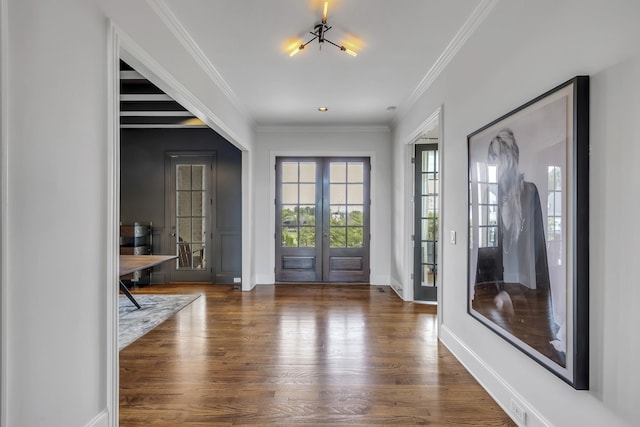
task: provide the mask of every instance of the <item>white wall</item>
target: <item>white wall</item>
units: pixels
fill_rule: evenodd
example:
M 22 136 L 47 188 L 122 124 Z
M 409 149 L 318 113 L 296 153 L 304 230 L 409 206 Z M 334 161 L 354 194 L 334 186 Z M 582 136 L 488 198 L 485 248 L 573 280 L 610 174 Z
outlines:
M 253 141 L 253 127 L 212 82 L 146 2 L 63 0 L 2 0 L 3 110 L 2 132 L 3 216 L 2 251 L 2 410 L 0 424 L 4 426 L 100 426 L 117 424 L 117 401 L 113 407 L 111 349 L 108 339 L 112 326 L 108 306 L 117 285 L 107 279 L 112 276 L 109 249 L 117 239 L 110 229 L 113 209 L 109 168 L 114 161 L 112 141 L 108 139 L 108 59 L 110 52 L 109 18 L 127 33 L 127 46 L 158 66 L 170 80 L 181 82 L 182 93 L 197 94 L 196 104 L 236 143 L 248 151 Z M 247 180 L 244 189 L 251 193 L 251 183 Z
M 275 197 L 275 157 L 288 155 L 313 156 L 371 156 L 371 231 L 370 262 L 371 268 L 370 283 L 375 284 L 388 285 L 390 278 L 390 209 L 391 192 L 390 133 L 388 129 L 375 127 L 363 128 L 342 128 L 303 128 L 278 129 L 259 128 L 256 134 L 254 171 L 254 185 L 255 195 L 253 203 L 256 209 L 254 227 L 255 238 L 254 251 L 256 278 L 258 284 L 274 283 L 275 247 L 274 239 L 275 223 L 275 210 L 273 201 Z
M 106 407 L 106 350 L 104 301 L 106 293 L 106 167 L 106 20 L 95 8 L 85 1 L 65 1 L 9 0 L 8 5 L 9 38 L 8 97 L 8 193 L 6 241 L 7 245 L 5 290 L 7 299 L 6 374 L 6 413 L 4 417 L 7 426 L 83 426 Z
M 640 408 L 635 401 L 640 375 L 640 340 L 635 327 L 639 322 L 637 275 L 633 269 L 639 232 L 637 196 L 640 180 L 637 166 L 640 96 L 639 76 L 640 3 L 635 1 L 559 0 L 530 1 L 514 0 L 500 2 L 481 26 L 425 94 L 399 122 L 394 134 L 394 164 L 404 164 L 406 138 L 426 116 L 440 105 L 444 106 L 444 215 L 442 225 L 445 236 L 453 229 L 458 232 L 458 244 L 443 243 L 443 274 L 441 339 L 463 362 L 507 411 L 512 395 L 521 402 L 528 414 L 528 426 L 549 425 L 609 426 L 635 424 L 640 417 Z M 466 136 L 492 120 L 578 74 L 591 74 L 591 171 L 590 360 L 591 390 L 577 392 L 466 314 L 467 288 L 466 265 L 467 253 L 467 159 Z M 402 189 L 404 168 L 394 170 L 394 192 Z M 405 236 L 394 230 L 393 241 L 406 240 Z M 394 211 L 393 220 L 401 219 L 402 212 Z

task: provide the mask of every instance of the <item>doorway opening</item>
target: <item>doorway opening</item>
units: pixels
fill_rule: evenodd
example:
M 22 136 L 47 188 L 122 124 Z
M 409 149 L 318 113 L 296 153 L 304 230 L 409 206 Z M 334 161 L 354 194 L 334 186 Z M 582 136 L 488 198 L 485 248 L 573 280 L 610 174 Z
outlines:
M 370 275 L 369 261 L 370 233 L 370 159 L 366 157 L 276 157 L 276 222 L 275 227 L 276 254 L 275 280 L 281 282 L 368 282 Z

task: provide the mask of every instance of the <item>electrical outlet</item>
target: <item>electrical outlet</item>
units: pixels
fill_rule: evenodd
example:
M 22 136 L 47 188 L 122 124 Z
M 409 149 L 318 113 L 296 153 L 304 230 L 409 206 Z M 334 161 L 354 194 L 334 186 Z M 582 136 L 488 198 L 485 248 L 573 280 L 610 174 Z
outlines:
M 523 409 L 512 397 L 510 407 L 511 405 L 511 412 L 520 423 L 519 425 L 526 426 L 526 415 L 527 415 L 524 409 Z
M 241 278 L 239 277 L 234 277 L 233 279 L 233 283 L 241 283 Z

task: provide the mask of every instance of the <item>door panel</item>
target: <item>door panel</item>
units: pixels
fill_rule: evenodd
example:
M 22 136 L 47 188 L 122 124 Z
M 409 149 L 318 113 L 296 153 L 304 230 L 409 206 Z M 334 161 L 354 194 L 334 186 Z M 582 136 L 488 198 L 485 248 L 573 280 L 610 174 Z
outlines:
M 439 213 L 439 157 L 437 144 L 416 144 L 415 149 L 415 186 L 414 204 L 415 208 L 414 243 L 414 300 L 437 301 L 438 245 Z
M 368 158 L 276 158 L 277 185 L 276 193 L 276 281 L 368 282 L 369 278 L 369 180 L 370 169 Z
M 168 210 L 170 214 L 170 242 L 178 257 L 170 271 L 171 282 L 213 282 L 213 253 L 212 248 L 213 218 L 213 199 L 212 195 L 214 170 L 214 155 L 170 155 L 170 195 L 168 199 L 170 206 Z
M 320 281 L 322 276 L 321 264 L 321 248 L 315 243 L 320 240 L 322 224 L 317 215 L 318 211 L 317 207 L 321 204 L 322 189 L 321 182 L 322 171 L 314 159 L 294 158 L 278 158 L 276 167 L 277 175 L 276 198 L 277 202 L 276 215 L 276 280 L 283 281 Z
M 364 282 L 369 280 L 369 159 L 355 158 L 348 159 L 325 159 L 325 175 L 328 188 L 323 199 L 325 216 L 324 229 L 329 231 L 323 235 L 323 280 L 330 282 Z

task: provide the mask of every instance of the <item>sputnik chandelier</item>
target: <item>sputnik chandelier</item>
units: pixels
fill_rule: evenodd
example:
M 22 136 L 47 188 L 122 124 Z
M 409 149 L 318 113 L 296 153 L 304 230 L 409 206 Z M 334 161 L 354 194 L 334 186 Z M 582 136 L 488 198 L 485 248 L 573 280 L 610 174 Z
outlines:
M 332 27 L 327 24 L 328 6 L 328 1 L 325 1 L 323 9 L 322 22 L 314 26 L 314 31 L 310 31 L 310 33 L 313 37 L 305 43 L 298 45 L 290 52 L 290 56 L 293 56 L 305 48 L 309 44 L 315 40 L 318 40 L 321 49 L 324 43 L 326 42 L 338 48 L 342 51 L 352 56 L 357 56 L 356 52 L 342 45 L 338 45 L 325 37 L 325 33 L 331 29 Z

